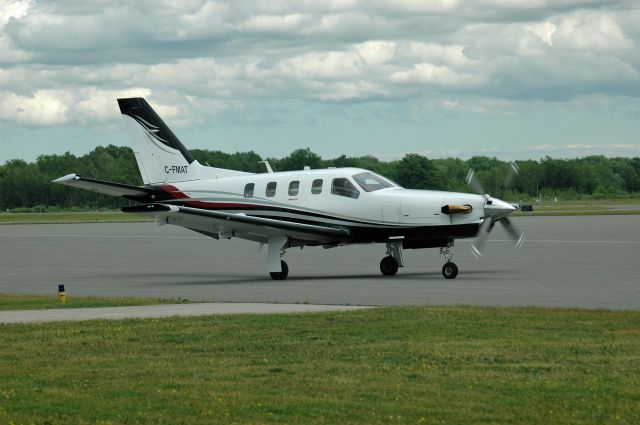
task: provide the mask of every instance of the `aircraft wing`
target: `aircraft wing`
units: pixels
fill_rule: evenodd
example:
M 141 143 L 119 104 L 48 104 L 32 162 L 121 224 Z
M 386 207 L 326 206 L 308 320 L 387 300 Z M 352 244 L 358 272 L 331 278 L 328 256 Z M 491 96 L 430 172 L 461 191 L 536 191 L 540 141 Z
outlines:
M 350 236 L 349 229 L 301 223 L 269 218 L 250 216 L 243 213 L 233 213 L 200 209 L 191 207 L 155 203 L 121 208 L 123 212 L 152 215 L 161 219 L 166 217 L 168 223 L 180 225 L 213 237 L 237 237 L 265 243 L 271 238 L 284 236 L 301 241 L 322 243 L 347 241 Z
M 52 181 L 54 183 L 61 184 L 82 189 L 89 190 L 113 196 L 118 196 L 135 198 L 139 198 L 154 194 L 153 189 L 118 183 L 105 181 L 82 177 L 75 174 L 70 174 Z

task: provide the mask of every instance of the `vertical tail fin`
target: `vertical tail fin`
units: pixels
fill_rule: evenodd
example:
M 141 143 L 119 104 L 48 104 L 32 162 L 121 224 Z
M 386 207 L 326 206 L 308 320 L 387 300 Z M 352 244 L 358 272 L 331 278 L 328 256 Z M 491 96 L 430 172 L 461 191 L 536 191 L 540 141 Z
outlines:
M 143 98 L 124 98 L 118 100 L 119 107 L 129 133 L 129 137 L 143 180 L 145 184 L 167 183 L 208 178 L 216 178 L 244 174 L 236 171 L 203 166 L 198 163 L 177 137 Z

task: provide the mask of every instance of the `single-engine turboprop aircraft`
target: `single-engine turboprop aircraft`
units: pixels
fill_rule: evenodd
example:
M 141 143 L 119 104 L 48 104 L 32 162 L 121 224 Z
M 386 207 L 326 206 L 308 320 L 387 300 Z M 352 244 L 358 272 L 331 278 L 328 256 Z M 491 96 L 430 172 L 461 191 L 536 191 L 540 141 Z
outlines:
M 334 247 L 353 244 L 381 243 L 386 245 L 386 256 L 379 262 L 382 275 L 394 275 L 404 266 L 402 249 L 439 248 L 445 262 L 441 272 L 446 279 L 454 279 L 459 272 L 450 252 L 456 238 L 478 238 L 471 249 L 478 257 L 495 222 L 501 223 L 518 247 L 525 236 L 513 226 L 507 217 L 518 207 L 487 195 L 471 170 L 467 181 L 478 194 L 406 189 L 371 171 L 355 168 L 307 169 L 274 173 L 267 163 L 267 173 L 256 174 L 200 165 L 191 154 L 143 98 L 125 98 L 118 101 L 144 185 L 138 186 L 98 180 L 69 174 L 52 182 L 138 201 L 140 205 L 124 207 L 121 211 L 154 216 L 158 225 L 171 224 L 185 227 L 216 239 L 240 238 L 267 245 L 267 267 L 271 277 L 277 280 L 287 279 L 289 266 L 280 259 L 288 248 L 310 246 Z M 510 179 L 517 171 L 515 164 L 511 164 Z

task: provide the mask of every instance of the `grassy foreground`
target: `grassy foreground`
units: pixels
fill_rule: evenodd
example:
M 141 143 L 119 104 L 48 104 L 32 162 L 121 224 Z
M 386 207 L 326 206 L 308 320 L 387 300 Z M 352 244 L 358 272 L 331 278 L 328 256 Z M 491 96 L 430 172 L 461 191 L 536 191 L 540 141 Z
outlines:
M 0 423 L 97 424 L 142 423 L 146 424 L 281 423 L 526 423 L 635 424 L 640 416 L 640 312 L 622 312 L 521 308 L 514 309 L 421 307 L 375 309 L 355 312 L 285 315 L 248 315 L 0 326 Z
M 61 304 L 57 295 L 20 295 L 0 293 L 0 311 L 63 308 L 98 307 L 131 306 L 135 306 L 161 304 L 173 304 L 187 302 L 183 299 L 142 298 L 130 297 L 87 297 L 67 296 L 65 305 Z

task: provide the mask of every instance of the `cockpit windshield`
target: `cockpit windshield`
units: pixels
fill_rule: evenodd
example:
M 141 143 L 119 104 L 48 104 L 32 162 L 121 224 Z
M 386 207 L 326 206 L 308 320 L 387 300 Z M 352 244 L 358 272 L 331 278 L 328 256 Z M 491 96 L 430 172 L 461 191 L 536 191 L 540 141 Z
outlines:
M 377 174 L 370 172 L 362 172 L 352 176 L 353 178 L 361 188 L 367 192 L 371 192 L 391 187 L 397 186 Z

